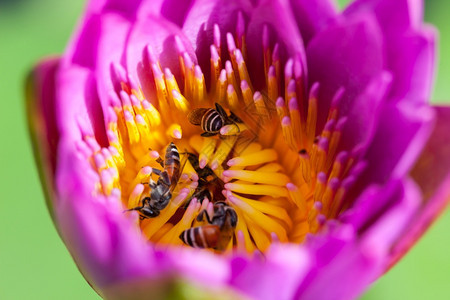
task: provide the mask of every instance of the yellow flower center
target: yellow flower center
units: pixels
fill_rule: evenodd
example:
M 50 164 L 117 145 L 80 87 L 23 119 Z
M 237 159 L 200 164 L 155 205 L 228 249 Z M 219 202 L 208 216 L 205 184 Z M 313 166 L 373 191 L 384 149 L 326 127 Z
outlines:
M 150 66 L 154 83 L 154 98 L 148 100 L 144 95 L 144 87 L 131 81 L 117 65 L 115 72 L 122 89 L 114 94 L 112 104 L 106 116 L 109 146 L 97 149 L 92 156 L 92 164 L 101 177 L 96 192 L 107 195 L 119 189 L 125 214 L 135 214 L 137 224 L 146 238 L 157 246 L 185 245 L 180 237 L 185 231 L 194 228 L 202 228 L 206 233 L 207 218 L 197 218 L 205 210 L 210 219 L 214 219 L 216 202 L 222 201 L 236 213 L 237 221 L 225 246 L 215 250 L 228 252 L 233 250 L 252 253 L 256 250 L 264 252 L 272 242 L 301 243 L 308 233 L 315 233 L 327 218 L 335 218 L 344 207 L 343 199 L 354 177 L 350 171 L 357 160 L 356 156 L 345 152 L 336 153 L 345 118 L 340 118 L 336 105 L 332 104 L 326 125 L 321 133 L 316 129 L 317 117 L 317 84 L 307 94 L 300 62 L 293 57 L 282 66 L 279 45 L 263 45 L 265 81 L 263 89 L 256 91 L 246 65 L 246 50 L 245 34 L 226 34 L 229 60 L 222 61 L 220 29 L 214 26 L 214 43 L 211 47 L 211 81 L 208 89 L 200 66 L 194 64 L 177 39 L 183 81 L 178 83 L 173 74 L 150 54 Z M 157 183 L 165 169 L 164 160 L 167 147 L 173 141 L 180 154 L 180 179 L 170 184 L 171 195 L 169 201 L 156 217 L 138 218 L 138 212 L 128 211 L 142 206 L 154 187 L 149 182 Z M 202 137 L 203 128 L 189 123 L 188 114 L 198 108 L 215 108 L 216 103 L 225 108 L 227 115 L 234 113 L 243 121 L 224 124 L 216 136 Z M 209 190 L 210 196 L 200 200 L 195 196 L 200 185 Z M 214 174 L 205 179 L 200 171 L 207 169 Z M 198 166 L 192 165 L 189 154 L 198 159 Z M 85 142 L 92 143 L 93 137 L 85 136 Z M 195 239 L 194 235 L 185 238 Z

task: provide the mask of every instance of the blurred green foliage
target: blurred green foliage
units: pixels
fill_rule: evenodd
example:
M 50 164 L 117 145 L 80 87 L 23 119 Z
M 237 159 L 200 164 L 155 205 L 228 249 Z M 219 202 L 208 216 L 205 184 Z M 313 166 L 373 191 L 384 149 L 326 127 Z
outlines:
M 31 152 L 26 126 L 23 101 L 23 91 L 24 79 L 31 68 L 42 57 L 63 52 L 77 19 L 82 11 L 83 1 L 32 0 L 12 1 L 0 0 L 0 85 L 2 106 L 0 120 L 0 209 L 0 299 L 95 299 L 99 298 L 84 280 L 56 232 L 44 204 L 43 196 Z M 450 214 L 448 210 L 436 224 L 406 257 L 394 268 L 376 283 L 362 299 L 420 299 L 424 298 L 443 299 L 450 299 L 450 288 L 448 281 L 450 238 L 446 229 L 450 227 Z M 450 99 L 450 85 L 448 84 L 450 75 L 450 56 L 444 54 L 450 50 L 450 29 L 446 12 L 450 10 L 450 2 L 438 1 L 428 1 L 426 18 L 428 22 L 435 24 L 441 31 L 441 54 L 437 84 L 433 99 L 435 103 Z

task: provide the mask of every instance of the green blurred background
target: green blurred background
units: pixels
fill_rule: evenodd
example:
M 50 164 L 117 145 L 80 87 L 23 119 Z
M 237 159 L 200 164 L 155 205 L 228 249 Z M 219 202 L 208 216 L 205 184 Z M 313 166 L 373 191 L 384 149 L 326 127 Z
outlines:
M 58 236 L 46 210 L 42 192 L 32 156 L 26 128 L 23 103 L 23 80 L 33 64 L 46 55 L 62 53 L 78 17 L 82 11 L 84 1 L 78 0 L 67 1 L 49 0 L 0 0 L 0 85 L 2 108 L 0 122 L 0 299 L 95 299 L 99 298 L 83 279 Z M 401 262 L 382 278 L 364 295 L 362 299 L 450 299 L 450 219 L 450 210 L 447 210 L 426 235 Z M 441 36 L 439 68 L 436 87 L 433 97 L 433 103 L 450 103 L 450 56 L 446 53 L 450 50 L 450 25 L 447 12 L 450 11 L 450 1 L 426 1 L 426 20 L 439 28 Z M 341 5 L 348 1 L 342 0 Z

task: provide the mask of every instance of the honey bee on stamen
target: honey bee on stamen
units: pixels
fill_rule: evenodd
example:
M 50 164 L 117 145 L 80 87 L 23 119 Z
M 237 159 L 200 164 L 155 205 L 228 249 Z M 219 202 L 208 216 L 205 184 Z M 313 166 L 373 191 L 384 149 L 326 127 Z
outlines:
M 183 242 L 185 244 L 194 248 L 210 248 L 221 251 L 225 250 L 233 237 L 233 233 L 236 227 L 238 219 L 237 215 L 234 209 L 222 201 L 214 203 L 214 214 L 211 220 L 206 210 L 202 210 L 197 217 L 197 221 L 202 221 L 206 215 L 206 219 L 209 224 L 188 229 L 182 232 L 179 237 Z
M 198 156 L 194 154 L 189 152 L 183 153 L 186 155 L 191 165 L 194 169 L 198 176 L 198 185 L 194 192 L 186 204 L 186 208 L 192 198 L 196 198 L 200 202 L 202 202 L 204 198 L 208 198 L 211 201 L 217 202 L 225 199 L 221 191 L 224 190 L 224 182 L 216 175 L 212 169 L 207 166 L 200 168 Z
M 239 127 L 236 123 L 243 123 L 241 119 L 232 112 L 228 116 L 224 108 L 219 104 L 215 102 L 215 109 L 211 108 L 199 108 L 195 109 L 189 113 L 188 118 L 190 123 L 197 126 L 201 126 L 202 130 L 204 131 L 200 136 L 206 137 L 210 137 L 218 134 L 223 126 L 234 124 L 238 129 L 238 134 L 240 131 Z
M 151 189 L 150 195 L 142 199 L 141 204 L 142 205 L 125 211 L 138 211 L 141 219 L 152 218 L 157 217 L 160 213 L 169 203 L 172 197 L 172 193 L 176 186 L 180 177 L 182 170 L 180 167 L 180 156 L 177 148 L 174 143 L 171 142 L 167 147 L 164 159 L 158 157 L 157 162 L 163 167 L 163 171 L 156 169 L 152 169 L 152 173 L 156 173 L 159 177 L 156 182 L 150 177 L 149 183 L 148 183 Z

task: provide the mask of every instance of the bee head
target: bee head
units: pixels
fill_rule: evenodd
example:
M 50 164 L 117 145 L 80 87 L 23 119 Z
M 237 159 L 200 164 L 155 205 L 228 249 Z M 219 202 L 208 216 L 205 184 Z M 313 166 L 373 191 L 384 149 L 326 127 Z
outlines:
M 140 210 L 140 212 L 142 217 L 147 218 L 152 218 L 156 217 L 161 213 L 157 210 L 153 210 L 153 209 L 149 207 L 145 207 Z

